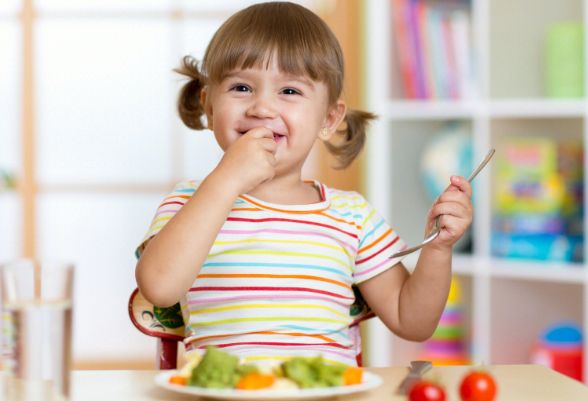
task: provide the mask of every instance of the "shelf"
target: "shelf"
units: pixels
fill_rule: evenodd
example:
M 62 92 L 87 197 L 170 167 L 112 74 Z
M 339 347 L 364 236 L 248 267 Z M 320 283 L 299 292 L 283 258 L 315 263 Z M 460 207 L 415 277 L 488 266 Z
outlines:
M 482 106 L 479 102 L 469 101 L 448 101 L 442 100 L 436 101 L 405 100 L 401 101 L 388 101 L 383 112 L 388 117 L 399 120 L 443 119 L 456 119 L 471 118 L 482 111 Z
M 588 108 L 585 100 L 570 100 L 548 99 L 515 99 L 511 100 L 491 100 L 488 106 L 490 116 L 503 118 L 510 117 L 550 118 L 559 117 L 572 117 L 579 118 L 584 116 Z
M 588 102 L 582 99 L 512 99 L 508 100 L 474 101 L 457 101 L 431 100 L 425 101 L 413 100 L 389 101 L 380 113 L 389 118 L 396 120 L 458 119 L 464 119 L 487 115 L 494 118 L 580 118 L 588 114 Z
M 587 275 L 583 264 L 575 263 L 570 264 L 549 262 L 531 261 L 522 261 L 506 260 L 494 258 L 490 260 L 490 264 L 489 269 L 491 276 L 495 277 L 542 281 L 550 282 L 571 283 L 583 284 L 585 282 Z
M 561 263 L 534 261 L 516 260 L 508 260 L 497 258 L 483 258 L 466 254 L 454 254 L 452 269 L 453 273 L 464 276 L 469 276 L 486 275 L 499 278 L 508 278 L 534 281 L 538 281 L 582 284 L 587 280 L 588 276 L 583 264 L 577 263 Z M 407 256 L 402 263 L 410 270 L 414 270 L 420 252 Z

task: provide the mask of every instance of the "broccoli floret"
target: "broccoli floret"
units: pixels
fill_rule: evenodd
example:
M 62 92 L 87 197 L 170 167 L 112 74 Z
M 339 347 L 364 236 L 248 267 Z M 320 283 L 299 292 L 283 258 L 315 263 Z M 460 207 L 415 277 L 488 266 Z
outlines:
M 283 363 L 282 368 L 286 377 L 296 382 L 299 387 L 304 388 L 330 387 L 343 385 L 343 374 L 345 367 L 341 365 L 333 365 L 325 363 L 322 357 L 308 358 L 300 357 L 296 357 Z
M 249 364 L 240 365 L 237 357 L 222 351 L 214 347 L 207 347 L 206 351 L 199 364 L 194 368 L 188 381 L 188 385 L 211 388 L 234 388 L 242 376 L 248 373 L 257 372 L 257 368 L 253 365 Z

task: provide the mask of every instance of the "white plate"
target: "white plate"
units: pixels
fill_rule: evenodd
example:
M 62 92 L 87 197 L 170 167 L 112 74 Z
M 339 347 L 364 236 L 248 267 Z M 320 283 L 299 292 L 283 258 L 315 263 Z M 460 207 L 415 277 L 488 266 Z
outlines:
M 363 373 L 363 380 L 362 384 L 324 388 L 281 390 L 247 390 L 225 389 L 215 389 L 191 386 L 186 386 L 168 383 L 170 376 L 177 374 L 177 371 L 166 371 L 159 374 L 155 377 L 155 383 L 159 386 L 175 392 L 216 399 L 251 400 L 287 400 L 316 399 L 356 393 L 366 391 L 378 387 L 382 382 L 381 376 L 365 371 Z

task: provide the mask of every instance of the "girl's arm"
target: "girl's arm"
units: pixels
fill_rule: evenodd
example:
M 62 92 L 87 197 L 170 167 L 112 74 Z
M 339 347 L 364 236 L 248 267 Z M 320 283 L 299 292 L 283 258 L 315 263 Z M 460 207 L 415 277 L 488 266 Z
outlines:
M 432 335 L 443 312 L 449 291 L 451 279 L 452 246 L 462 236 L 472 220 L 471 187 L 463 177 L 451 177 L 452 186 L 441 195 L 430 211 L 427 227 L 431 228 L 435 218 L 440 215 L 441 232 L 433 242 L 423 248 L 413 273 L 409 274 L 403 265 L 399 264 L 378 275 L 359 284 L 359 288 L 366 301 L 387 327 L 402 338 L 415 341 L 424 341 Z
M 274 172 L 276 147 L 271 130 L 261 127 L 252 130 L 242 136 L 228 149 L 217 167 L 201 184 L 194 194 L 156 236 L 150 239 L 141 256 L 136 268 L 136 279 L 140 290 L 147 300 L 156 305 L 164 307 L 173 305 L 187 293 L 194 281 L 233 205 L 235 199 L 241 194 L 249 191 L 264 181 L 273 178 Z

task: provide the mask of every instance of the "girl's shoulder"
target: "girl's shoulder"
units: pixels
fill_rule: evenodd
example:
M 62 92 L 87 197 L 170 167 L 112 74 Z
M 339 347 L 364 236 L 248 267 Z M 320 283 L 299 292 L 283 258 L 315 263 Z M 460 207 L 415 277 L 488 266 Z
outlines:
M 165 198 L 167 201 L 171 198 L 179 197 L 184 198 L 191 197 L 198 188 L 200 184 L 200 181 L 192 180 L 185 180 L 179 182 L 175 185 L 173 189 Z
M 197 189 L 201 182 L 193 180 L 186 180 L 177 183 L 174 187 L 172 191 L 167 194 L 163 199 L 159 208 L 164 207 L 168 208 L 172 206 L 178 209 L 192 196 Z
M 372 207 L 363 195 L 356 191 L 342 190 L 334 188 L 330 188 L 324 185 L 323 186 L 327 197 L 330 201 L 331 207 L 335 209 L 353 209 L 357 211 L 366 210 Z

